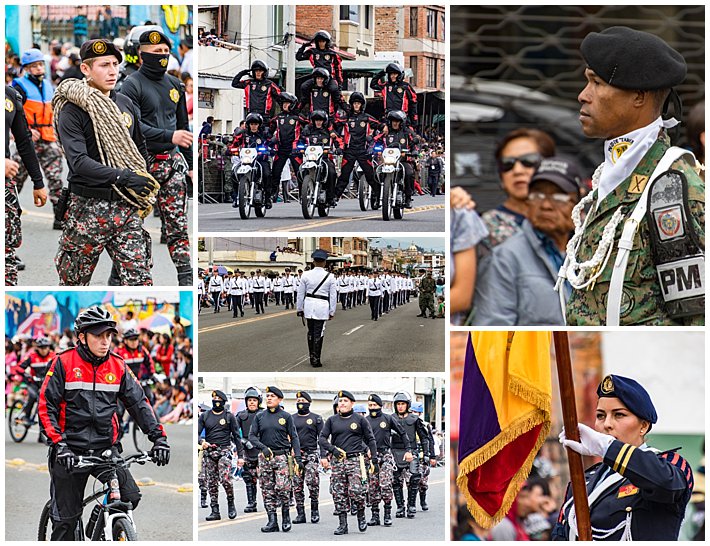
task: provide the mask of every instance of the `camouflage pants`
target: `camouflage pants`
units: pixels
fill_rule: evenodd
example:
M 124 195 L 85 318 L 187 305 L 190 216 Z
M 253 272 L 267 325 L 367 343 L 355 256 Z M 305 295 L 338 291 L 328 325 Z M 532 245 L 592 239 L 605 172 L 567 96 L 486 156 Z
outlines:
M 17 285 L 18 272 L 17 267 L 18 261 L 16 249 L 20 247 L 22 242 L 21 223 L 21 211 L 14 180 L 6 178 L 5 181 L 5 286 L 13 286 Z
M 294 475 L 293 482 L 294 495 L 297 505 L 303 506 L 305 502 L 305 486 L 308 486 L 309 498 L 317 501 L 319 497 L 319 493 L 320 477 L 319 473 L 320 461 L 317 452 L 304 454 L 303 459 L 305 470 L 298 474 Z
M 258 459 L 248 459 L 248 458 L 244 460 L 243 472 L 242 473 L 242 478 L 246 485 L 252 485 L 256 486 L 258 481 Z
M 34 143 L 36 152 L 43 174 L 47 181 L 49 199 L 53 205 L 57 205 L 62 189 L 62 172 L 63 166 L 62 161 L 63 155 L 60 147 L 57 142 L 53 142 L 40 140 Z M 22 190 L 24 182 L 29 175 L 19 155 L 12 158 L 21 165 L 16 177 L 18 194 Z
M 379 471 L 370 475 L 369 481 L 368 504 L 371 506 L 376 506 L 382 501 L 385 503 L 391 503 L 393 496 L 393 481 L 396 464 L 393 456 L 391 452 L 385 453 L 378 453 L 377 458 L 379 466 Z
M 219 503 L 219 486 L 222 485 L 228 498 L 233 498 L 234 494 L 230 471 L 232 463 L 232 452 L 230 448 L 225 448 L 221 450 L 221 455 L 219 459 L 215 460 L 207 453 L 204 454 L 203 461 L 203 466 L 205 473 L 207 482 L 207 486 L 212 506 Z
M 427 309 L 432 315 L 435 313 L 434 298 L 433 294 L 428 293 L 426 294 L 421 294 L 419 297 L 419 307 L 421 312 L 425 313 Z
M 187 189 L 185 173 L 173 172 L 171 177 L 172 166 L 174 161 L 185 162 L 181 154 L 175 151 L 167 161 L 155 161 L 150 168 L 150 172 L 160 184 L 160 190 L 157 196 L 157 206 L 162 222 L 162 232 L 164 233 L 170 255 L 173 262 L 178 269 L 191 267 L 190 248 L 188 233 L 187 202 Z
M 198 455 L 198 463 L 199 467 L 198 476 L 198 486 L 201 492 L 207 492 L 206 463 L 207 458 L 204 454 L 203 450 L 199 450 Z
M 259 483 L 262 490 L 262 494 L 265 508 L 267 512 L 274 512 L 280 507 L 288 507 L 289 505 L 291 490 L 291 477 L 290 479 L 287 455 L 275 455 L 267 460 L 261 453 L 259 456 Z
M 72 194 L 70 198 L 55 263 L 60 279 L 60 285 L 88 285 L 101 254 L 105 248 L 118 271 L 121 285 L 134 286 L 151 286 L 152 251 L 150 235 L 143 228 L 143 223 L 136 209 L 124 202 L 82 197 Z
M 342 513 L 347 511 L 350 504 L 359 510 L 364 509 L 366 504 L 367 485 L 367 481 L 363 482 L 361 475 L 360 463 L 358 458 L 351 458 L 341 461 L 334 460 L 332 466 L 331 480 L 332 484 L 332 493 L 336 511 Z
M 422 462 L 421 465 L 421 477 L 419 485 L 419 491 L 428 491 L 428 484 L 429 478 L 431 471 L 431 466 Z

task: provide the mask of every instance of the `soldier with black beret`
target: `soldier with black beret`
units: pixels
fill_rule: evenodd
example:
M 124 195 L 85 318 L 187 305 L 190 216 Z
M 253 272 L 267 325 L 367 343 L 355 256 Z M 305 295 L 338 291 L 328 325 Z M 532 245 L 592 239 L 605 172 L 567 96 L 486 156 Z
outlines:
M 278 532 L 277 508 L 281 506 L 282 518 L 282 531 L 287 532 L 291 529 L 289 506 L 292 483 L 291 474 L 301 472 L 303 467 L 299 437 L 292 416 L 280 407 L 284 394 L 277 386 L 267 386 L 265 390 L 266 410 L 257 414 L 249 430 L 249 440 L 259 451 L 259 479 L 268 519 L 267 525 L 261 528 L 261 532 Z
M 308 486 L 311 508 L 311 523 L 318 523 L 319 519 L 320 459 L 325 456 L 325 451 L 319 450 L 318 441 L 324 422 L 323 418 L 319 415 L 311 412 L 310 408 L 312 401 L 311 395 L 306 391 L 297 391 L 296 396 L 296 402 L 297 412 L 293 416 L 301 447 L 301 455 L 304 465 L 304 472 L 294 476 L 293 482 L 297 513 L 297 517 L 293 520 L 294 524 L 306 523 L 305 510 L 305 486 Z
M 584 456 L 602 457 L 602 462 L 591 467 L 585 472 L 590 509 L 592 540 L 678 540 L 680 527 L 693 490 L 694 480 L 690 464 L 674 450 L 660 452 L 647 445 L 646 436 L 657 421 L 657 414 L 648 392 L 635 380 L 617 375 L 607 375 L 597 388 L 598 399 L 594 429 L 579 423 L 580 442 L 567 440 L 564 429 L 560 435 L 560 443 Z M 577 536 L 572 490 L 568 485 L 565 501 L 552 534 L 552 540 L 575 540 Z
M 592 180 L 593 191 L 578 203 L 572 214 L 575 230 L 565 261 L 560 270 L 557 288 L 560 292 L 566 279 L 574 289 L 566 306 L 566 323 L 573 325 L 702 325 L 704 321 L 704 184 L 698 173 L 700 166 L 690 151 L 672 146 L 668 131 L 680 123 L 669 115 L 669 106 L 673 104 L 675 116 L 681 117 L 680 100 L 674 88 L 685 79 L 687 70 L 684 58 L 660 37 L 626 27 L 612 27 L 600 32 L 589 33 L 580 47 L 586 66 L 587 85 L 577 97 L 581 105 L 579 118 L 585 136 L 604 139 L 605 162 L 597 168 Z
M 170 39 L 162 32 L 155 30 L 147 30 L 140 35 L 139 42 L 140 68 L 124 80 L 121 92 L 131 99 L 141 113 L 140 125 L 145 136 L 149 155 L 149 171 L 161 185 L 157 198 L 157 206 L 162 222 L 162 232 L 161 241 L 167 242 L 169 253 L 177 271 L 178 285 L 192 286 L 192 273 L 187 213 L 187 185 L 192 179 L 192 134 L 189 125 L 184 85 L 174 75 L 166 74 L 172 45 Z

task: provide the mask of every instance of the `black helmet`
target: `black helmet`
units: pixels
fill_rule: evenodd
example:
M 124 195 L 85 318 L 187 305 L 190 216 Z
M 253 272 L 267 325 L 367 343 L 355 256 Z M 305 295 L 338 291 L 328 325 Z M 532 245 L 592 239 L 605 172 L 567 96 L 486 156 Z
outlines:
M 263 123 L 263 118 L 260 114 L 256 113 L 250 113 L 246 116 L 245 121 L 245 123 L 248 127 L 251 123 L 257 123 L 261 126 Z
M 289 103 L 292 105 L 296 104 L 298 102 L 298 98 L 294 95 L 290 93 L 286 92 L 282 92 L 279 96 L 279 100 L 283 103 Z
M 48 348 L 52 346 L 52 344 L 50 340 L 46 337 L 41 337 L 35 340 L 35 344 L 37 348 Z
M 263 70 L 265 73 L 265 78 L 268 74 L 268 67 L 263 61 L 259 60 L 256 60 L 252 62 L 250 69 L 253 77 L 257 77 L 255 75 L 255 70 L 260 69 L 258 70 Z
M 123 334 L 123 339 L 139 338 L 139 332 L 134 328 L 128 328 Z
M 318 30 L 320 31 L 316 32 L 312 40 L 312 42 L 317 44 L 318 39 L 319 40 L 325 40 L 326 42 L 326 48 L 330 46 L 332 38 L 331 37 L 330 33 L 324 30 Z
M 116 323 L 106 309 L 98 305 L 94 305 L 81 312 L 75 319 L 74 328 L 77 334 L 88 331 L 97 335 L 107 330 L 112 330 L 116 333 Z
M 393 399 L 393 403 L 395 406 L 395 411 L 396 409 L 396 403 L 399 402 L 406 402 L 408 410 L 411 405 L 411 397 L 408 392 L 401 391 L 403 392 L 398 392 L 394 395 Z
M 311 112 L 309 117 L 312 122 L 318 119 L 322 120 L 326 124 L 328 120 L 328 115 L 325 111 L 321 110 L 315 110 Z
M 393 110 L 388 112 L 386 117 L 388 121 L 400 121 L 403 125 L 406 121 L 407 117 L 405 113 L 400 110 Z
M 244 394 L 244 398 L 245 400 L 249 398 L 256 398 L 261 405 L 262 401 L 262 394 L 260 390 L 256 387 L 252 386 L 252 387 L 247 388 Z
M 349 103 L 351 106 L 355 102 L 359 102 L 363 104 L 363 106 L 367 103 L 363 94 L 359 92 L 354 92 L 350 95 L 349 99 Z
M 394 73 L 398 74 L 398 79 L 402 79 L 404 75 L 404 70 L 400 67 L 398 63 L 389 63 L 384 71 L 388 74 Z
M 321 77 L 325 78 L 325 82 L 329 81 L 330 75 L 327 69 L 320 67 L 316 67 L 318 68 L 314 68 L 311 75 L 314 81 L 317 77 Z

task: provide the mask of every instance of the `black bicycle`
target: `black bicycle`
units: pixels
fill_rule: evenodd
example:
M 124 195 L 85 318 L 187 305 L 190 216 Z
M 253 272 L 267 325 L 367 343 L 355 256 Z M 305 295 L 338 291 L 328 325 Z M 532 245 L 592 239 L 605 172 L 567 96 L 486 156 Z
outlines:
M 20 398 L 14 401 L 8 412 L 8 430 L 12 440 L 17 443 L 22 442 L 26 437 L 30 429 L 36 420 L 38 406 L 36 403 L 31 413 L 27 413 L 29 387 L 25 385 L 20 392 Z M 33 378 L 37 381 L 41 384 L 41 379 Z
M 82 515 L 79 519 L 74 534 L 74 541 L 137 541 L 138 537 L 132 510 L 132 504 L 121 501 L 117 471 L 120 468 L 128 469 L 132 464 L 143 464 L 153 460 L 149 453 L 143 452 L 124 458 L 113 455 L 112 450 L 108 449 L 99 456 L 79 456 L 75 469 L 97 468 L 101 470 L 94 483 L 102 483 L 102 488 L 84 499 L 82 505 Z M 38 541 L 48 541 L 50 534 L 48 531 L 50 518 L 51 499 L 45 505 L 40 516 L 38 531 Z M 84 510 L 91 507 L 91 514 L 85 527 L 83 517 Z

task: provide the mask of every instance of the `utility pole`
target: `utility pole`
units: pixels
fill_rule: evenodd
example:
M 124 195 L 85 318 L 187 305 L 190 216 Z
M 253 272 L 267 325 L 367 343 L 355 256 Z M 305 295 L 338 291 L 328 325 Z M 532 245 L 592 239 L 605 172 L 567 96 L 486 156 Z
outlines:
M 295 61 L 296 46 L 295 37 L 296 29 L 296 6 L 292 5 L 285 5 L 284 8 L 287 12 L 285 17 L 286 21 L 286 26 L 285 31 L 288 35 L 288 40 L 286 52 L 286 79 L 285 83 L 286 91 L 296 95 L 295 84 Z

